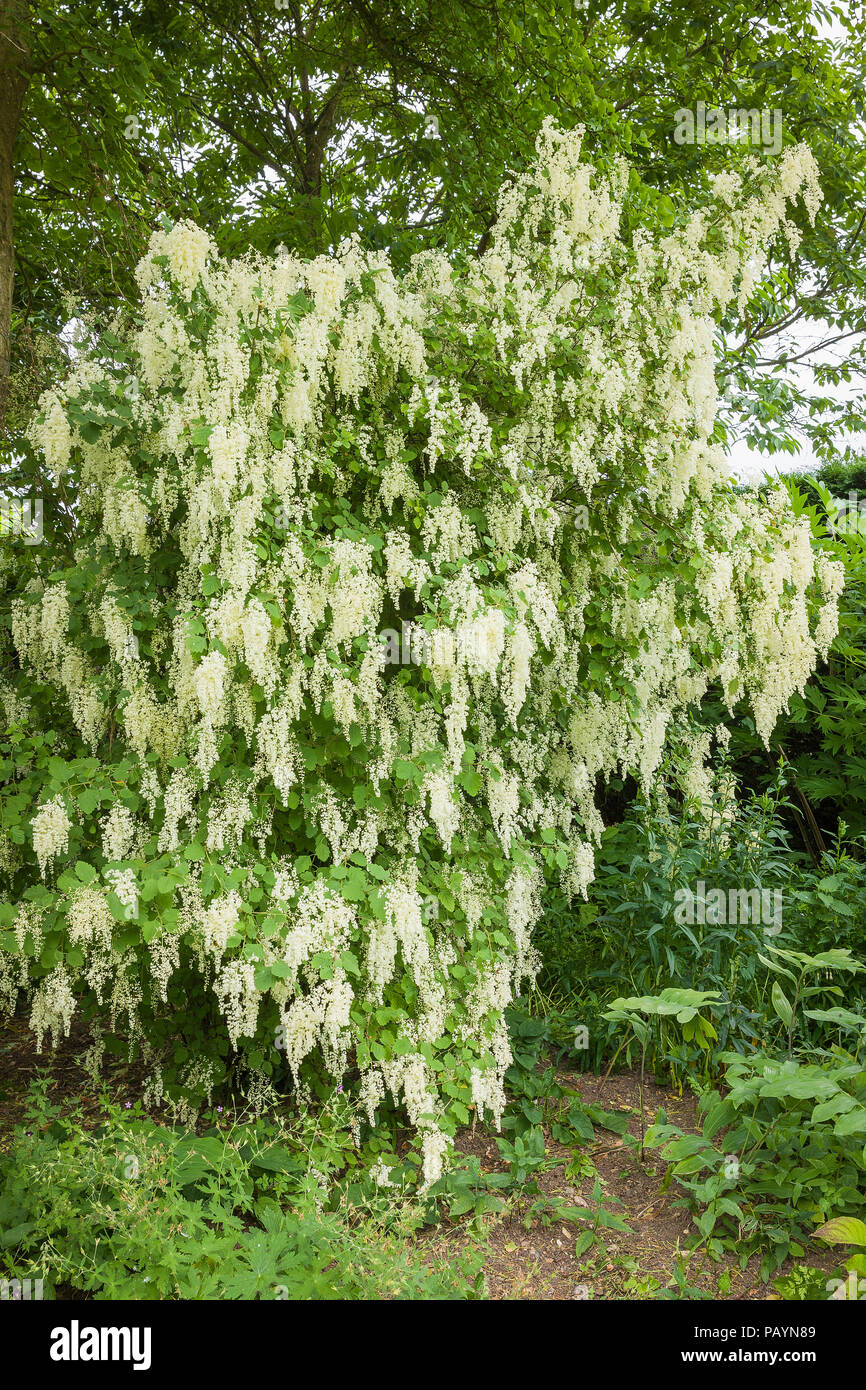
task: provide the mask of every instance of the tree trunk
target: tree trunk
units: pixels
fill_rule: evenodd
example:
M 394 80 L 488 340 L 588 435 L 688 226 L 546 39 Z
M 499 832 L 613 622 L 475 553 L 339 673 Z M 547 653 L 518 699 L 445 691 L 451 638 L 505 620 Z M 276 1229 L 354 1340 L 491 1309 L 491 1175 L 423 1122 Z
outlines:
M 0 0 L 0 432 L 4 432 L 9 383 L 12 305 L 15 261 L 13 225 L 14 174 L 13 154 L 28 78 L 29 50 L 25 39 L 28 19 L 28 7 L 23 0 Z

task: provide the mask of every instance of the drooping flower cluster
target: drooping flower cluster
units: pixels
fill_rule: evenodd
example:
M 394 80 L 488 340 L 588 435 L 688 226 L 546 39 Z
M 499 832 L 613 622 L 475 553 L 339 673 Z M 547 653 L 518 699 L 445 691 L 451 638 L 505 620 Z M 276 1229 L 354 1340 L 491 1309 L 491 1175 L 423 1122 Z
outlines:
M 385 256 L 346 240 L 335 257 L 220 260 L 206 235 L 186 223 L 158 234 L 138 274 L 144 303 L 125 358 L 107 369 L 108 347 L 47 401 L 32 434 L 50 469 L 80 468 L 82 528 L 75 570 L 19 598 L 12 627 L 21 661 L 66 704 L 70 734 L 107 769 L 122 752 L 125 774 L 110 783 L 117 801 L 92 831 L 85 807 L 74 826 L 56 795 L 33 816 L 33 848 L 41 876 L 67 851 L 95 866 L 108 893 L 105 862 L 130 860 L 123 902 L 141 885 L 147 927 L 115 930 L 111 1011 L 147 1040 L 177 985 L 209 992 L 232 1042 L 253 1054 L 254 1082 L 319 1063 L 339 1082 L 354 1067 L 369 1118 L 390 1094 L 421 1133 L 425 1179 L 436 1178 L 453 1127 L 474 1108 L 500 1116 L 510 1052 L 502 1012 L 537 964 L 531 942 L 542 872 L 557 872 L 570 893 L 585 894 L 602 825 L 593 797 L 598 778 L 630 770 L 647 786 L 711 684 L 720 683 L 730 704 L 748 697 L 764 735 L 833 637 L 839 576 L 831 562 L 815 568 L 806 524 L 790 516 L 781 491 L 767 502 L 734 493 L 712 434 L 715 418 L 714 321 L 752 285 L 779 229 L 795 242 L 786 204 L 802 192 L 812 216 L 818 191 L 808 151 L 786 152 L 776 174 L 755 167 L 671 229 L 637 226 L 624 164 L 605 176 L 580 159 L 581 136 L 544 126 L 535 165 L 506 186 L 488 252 L 458 271 L 439 253 L 423 252 L 400 279 Z M 37 1029 L 68 1016 L 68 964 L 54 983 L 35 977 Z M 60 877 L 55 896 L 78 941 L 89 941 L 101 921 Z M 395 653 L 383 634 L 404 634 Z
M 58 795 L 38 809 L 32 823 L 33 845 L 39 868 L 43 875 L 54 860 L 68 849 L 71 824 L 62 796 Z

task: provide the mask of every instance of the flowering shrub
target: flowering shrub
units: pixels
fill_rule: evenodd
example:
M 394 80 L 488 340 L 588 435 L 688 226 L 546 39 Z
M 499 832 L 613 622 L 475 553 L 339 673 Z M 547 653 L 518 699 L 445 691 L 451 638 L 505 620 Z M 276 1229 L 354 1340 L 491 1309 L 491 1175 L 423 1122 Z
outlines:
M 801 193 L 812 218 L 819 198 L 812 158 L 802 146 L 784 153 L 776 170 L 718 177 L 705 205 L 675 221 L 665 200 L 652 207 L 620 161 L 605 173 L 580 160 L 580 135 L 544 127 L 535 166 L 505 185 L 489 250 L 464 265 L 426 251 L 397 279 L 386 256 L 347 240 L 333 257 L 220 260 L 204 231 L 184 222 L 157 233 L 138 271 L 143 303 L 133 332 L 106 336 L 62 388 L 45 396 L 31 436 L 55 476 L 74 466 L 81 484 L 75 565 L 30 581 L 14 602 L 3 700 L 14 735 L 6 743 L 3 862 L 9 889 L 0 925 L 0 997 L 10 1008 L 25 989 L 36 1034 L 63 1034 L 79 1001 L 94 1024 L 93 1065 L 115 1031 L 140 1044 L 152 1069 L 150 1097 L 206 1094 L 240 1055 L 254 1096 L 289 1072 L 299 1089 L 352 1081 L 371 1124 L 386 1096 L 403 1106 L 422 1143 L 425 1182 L 437 1177 L 453 1130 L 474 1108 L 499 1120 L 510 1049 L 502 1011 L 538 964 L 530 941 L 544 873 L 556 873 L 568 894 L 586 894 L 602 824 L 594 799 L 598 778 L 629 770 L 649 787 L 668 743 L 685 759 L 691 794 L 713 795 L 706 741 L 689 733 L 689 712 L 718 680 L 731 704 L 747 696 L 764 737 L 834 636 L 841 567 L 814 552 L 781 487 L 767 502 L 733 493 L 715 431 L 714 322 L 734 300 L 745 305 L 776 233 L 798 242 L 785 206 Z M 412 660 L 395 662 L 387 632 L 410 638 Z

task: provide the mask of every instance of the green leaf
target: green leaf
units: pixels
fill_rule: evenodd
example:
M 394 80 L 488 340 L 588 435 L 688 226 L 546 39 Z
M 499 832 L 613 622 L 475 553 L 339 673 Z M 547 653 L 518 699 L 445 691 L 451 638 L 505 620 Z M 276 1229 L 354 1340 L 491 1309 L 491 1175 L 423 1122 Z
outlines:
M 793 1012 L 792 1007 L 777 981 L 773 981 L 771 996 L 774 1009 L 779 1018 L 783 1021 L 786 1027 L 790 1028 L 793 1017 Z
M 585 1230 L 578 1238 L 575 1245 L 575 1256 L 579 1258 L 590 1250 L 595 1240 L 595 1233 L 591 1230 Z
M 834 1134 L 839 1137 L 844 1137 L 856 1134 L 866 1134 L 866 1108 L 861 1106 L 848 1111 L 837 1119 L 834 1128 Z
M 866 1247 L 866 1222 L 853 1216 L 843 1216 L 834 1218 L 826 1222 L 814 1232 L 814 1236 L 820 1238 L 829 1243 L 838 1244 L 852 1244 Z
M 325 950 L 316 954 L 312 957 L 311 962 L 318 972 L 321 980 L 325 981 L 333 978 L 334 974 L 334 967 L 332 957 L 330 953 Z

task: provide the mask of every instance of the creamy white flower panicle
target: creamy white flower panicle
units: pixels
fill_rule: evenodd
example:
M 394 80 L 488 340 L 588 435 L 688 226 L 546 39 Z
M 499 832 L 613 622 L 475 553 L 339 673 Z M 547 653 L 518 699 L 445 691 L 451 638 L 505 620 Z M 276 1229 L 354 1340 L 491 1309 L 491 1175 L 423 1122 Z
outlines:
M 234 932 L 240 919 L 241 899 L 237 891 L 232 891 L 223 898 L 216 898 L 211 901 L 204 915 L 201 926 L 202 940 L 205 950 L 220 960 L 225 952 L 228 939 Z
M 101 804 L 92 860 L 100 882 L 58 897 L 81 951 L 108 933 L 106 865 L 131 908 L 150 871 L 159 883 L 142 962 L 119 943 L 85 965 L 112 1015 L 141 1035 L 143 1011 L 167 1005 L 180 961 L 191 957 L 234 1045 L 259 1052 L 249 1083 L 264 1097 L 268 1068 L 290 1072 L 300 1088 L 312 1063 L 339 1084 L 351 1065 L 369 1122 L 389 1097 L 404 1108 L 421 1139 L 425 1183 L 439 1175 L 455 1122 L 471 1108 L 500 1117 L 510 1056 L 502 1011 L 539 964 L 531 940 L 545 868 L 573 895 L 586 896 L 602 826 L 593 795 L 599 778 L 630 773 L 651 788 L 670 742 L 683 745 L 683 785 L 704 809 L 717 793 L 706 772 L 709 747 L 688 742 L 689 715 L 717 681 L 730 705 L 746 697 L 764 737 L 834 637 L 842 570 L 834 561 L 813 559 L 808 520 L 792 517 L 784 494 L 736 495 L 716 443 L 715 322 L 756 284 L 775 236 L 794 237 L 788 206 L 800 196 L 812 218 L 819 198 L 813 158 L 802 146 L 785 152 L 777 167 L 718 177 L 704 202 L 668 227 L 634 226 L 628 171 L 621 160 L 603 174 L 581 158 L 581 137 L 544 124 L 534 163 L 503 188 L 488 252 L 459 271 L 439 252 L 417 255 L 404 275 L 352 237 L 333 256 L 221 259 L 207 234 L 186 221 L 156 233 L 138 272 L 142 310 L 115 371 L 106 345 L 44 399 L 30 437 L 54 472 L 74 458 L 82 474 L 82 531 L 74 573 L 34 582 L 12 609 L 12 637 L 22 665 L 48 683 L 82 743 L 109 762 L 124 745 L 124 803 Z M 55 782 L 32 808 L 34 880 L 66 857 L 73 823 Z M 54 970 L 31 993 L 35 1031 L 63 1032 L 71 1015 L 73 978 Z M 105 424 L 79 433 L 74 405 Z M 0 955 L 2 999 L 19 988 Z M 212 1075 L 201 1057 L 189 1077 Z
M 158 280 L 158 269 L 154 264 L 154 257 L 159 256 L 167 257 L 169 274 L 180 287 L 185 297 L 189 298 L 200 278 L 214 247 L 207 233 L 188 220 L 177 222 L 169 231 L 155 233 L 151 241 L 150 254 L 138 269 L 137 280 L 142 289 L 147 289 Z
M 67 851 L 72 823 L 67 813 L 64 797 L 58 793 L 52 800 L 41 807 L 34 818 L 32 824 L 33 844 L 40 871 L 44 877 L 47 870 L 55 859 Z
M 72 984 L 64 964 L 51 970 L 34 990 L 30 1016 L 30 1027 L 36 1035 L 38 1051 L 42 1051 L 43 1039 L 46 1032 L 51 1034 L 52 1047 L 56 1049 L 62 1037 L 69 1035 L 76 1004 Z
M 31 441 L 41 452 L 50 470 L 56 475 L 61 474 L 68 466 L 75 437 L 67 414 L 62 396 L 56 392 L 50 392 L 45 399 L 41 418 L 37 419 L 32 426 L 30 435 Z
M 137 832 L 135 816 L 122 802 L 116 802 L 104 818 L 102 834 L 102 850 L 107 861 L 122 861 L 130 854 L 135 843 Z
M 83 886 L 73 891 L 68 912 L 69 939 L 75 945 L 98 946 L 104 951 L 109 947 L 113 928 L 113 918 L 104 892 Z

